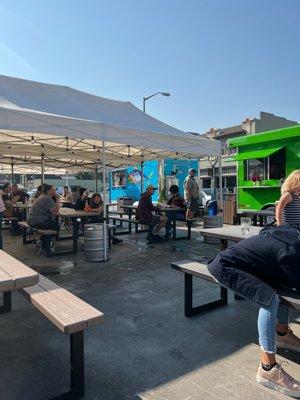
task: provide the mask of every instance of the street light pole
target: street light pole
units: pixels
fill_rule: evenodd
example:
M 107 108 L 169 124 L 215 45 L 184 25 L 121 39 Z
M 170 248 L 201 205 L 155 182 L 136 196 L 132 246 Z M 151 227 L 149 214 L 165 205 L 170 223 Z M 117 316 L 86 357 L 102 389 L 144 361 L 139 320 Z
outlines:
M 153 97 L 157 95 L 161 95 L 167 97 L 171 96 L 170 95 L 170 93 L 166 92 L 157 92 L 149 96 L 145 97 L 143 97 L 143 112 L 147 112 L 145 110 L 146 101 Z
M 167 97 L 171 96 L 169 92 L 157 92 L 149 96 L 145 97 L 143 97 L 143 111 L 145 114 L 146 110 L 146 101 L 153 97 L 157 95 L 161 95 Z M 141 164 L 141 193 L 143 193 L 144 189 L 144 159 Z

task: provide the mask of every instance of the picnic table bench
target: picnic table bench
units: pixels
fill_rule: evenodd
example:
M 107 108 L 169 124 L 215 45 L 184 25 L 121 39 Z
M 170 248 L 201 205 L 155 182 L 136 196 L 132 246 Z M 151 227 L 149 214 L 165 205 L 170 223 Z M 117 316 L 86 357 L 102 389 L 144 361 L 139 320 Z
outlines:
M 39 282 L 34 286 L 21 289 L 20 291 L 32 304 L 36 308 L 62 332 L 70 335 L 70 369 L 71 377 L 70 390 L 64 394 L 57 396 L 52 400 L 75 400 L 83 397 L 85 391 L 84 374 L 84 330 L 99 324 L 103 321 L 103 314 L 99 311 L 74 295 L 43 276 L 39 274 Z
M 0 250 L 0 290 L 3 294 L 3 304 L 0 308 L 0 313 L 9 312 L 11 309 L 11 291 L 15 290 L 29 286 L 35 285 L 39 281 L 39 277 L 38 273 L 34 271 L 2 250 Z
M 103 320 L 103 314 L 99 311 L 74 295 L 25 265 L 0 249 L 1 264 L 0 262 L 0 292 L 3 292 L 4 298 L 4 305 L 0 309 L 1 313 L 11 311 L 11 290 L 18 290 L 40 312 L 58 328 L 63 333 L 70 335 L 70 367 L 71 379 L 70 390 L 64 394 L 55 397 L 53 400 L 75 400 L 81 398 L 84 394 L 85 389 L 84 380 L 84 330 L 90 327 L 100 324 Z
M 57 231 L 49 229 L 41 229 L 32 227 L 25 221 L 19 221 L 18 224 L 22 230 L 23 244 L 32 244 L 33 240 L 30 235 L 37 233 L 45 237 L 46 251 L 46 256 L 51 257 L 57 255 L 73 254 L 74 248 L 74 240 L 76 241 L 75 247 L 77 252 L 78 230 L 78 226 L 77 228 L 76 237 L 74 238 L 74 231 L 72 237 L 69 236 L 65 237 L 57 237 Z M 52 245 L 52 240 L 62 240 L 69 239 L 73 239 L 73 251 L 66 251 L 54 252 Z M 109 248 L 111 248 L 111 232 L 114 231 L 115 227 L 114 225 L 107 225 L 109 236 Z M 71 214 L 75 215 L 75 212 Z
M 129 223 L 129 228 L 128 233 L 131 233 L 131 228 L 130 224 L 133 223 L 135 224 L 135 233 L 144 232 L 146 231 L 144 230 L 138 230 L 138 225 L 148 225 L 141 222 L 140 221 L 136 219 L 137 220 L 132 219 L 132 216 L 136 214 L 134 214 L 138 206 L 132 205 L 123 205 L 122 208 L 127 211 L 128 215 L 128 219 L 123 219 L 125 218 L 119 217 L 115 218 L 115 220 L 120 220 L 125 221 Z M 175 218 L 173 218 L 172 221 L 172 239 L 174 240 L 191 239 L 191 229 L 193 221 L 188 220 L 187 222 L 187 226 L 188 230 L 187 236 L 181 237 L 177 237 L 176 232 L 177 225 L 176 222 L 177 222 Z M 173 206 L 165 206 L 161 205 L 163 206 L 159 206 L 158 212 L 165 212 L 163 213 L 171 212 L 175 213 L 182 210 L 181 208 Z M 127 221 L 129 220 L 130 222 Z
M 185 315 L 188 317 L 227 304 L 227 289 L 221 286 L 219 299 L 197 307 L 193 307 L 193 276 L 214 283 L 218 283 L 208 270 L 206 265 L 190 260 L 185 260 L 172 263 L 172 268 L 183 272 L 185 277 L 185 287 L 184 291 L 185 305 Z M 237 242 L 255 235 L 263 228 L 257 227 L 250 227 L 249 233 L 245 235 L 242 233 L 241 226 L 235 226 L 229 225 L 217 228 L 200 229 L 200 235 L 205 236 L 212 237 L 220 239 L 221 244 L 220 249 L 221 251 L 227 249 L 229 241 Z M 300 311 L 300 297 L 294 291 L 282 291 L 278 294 L 281 301 L 287 305 Z M 241 297 L 235 293 L 235 299 L 240 301 Z
M 184 313 L 186 317 L 190 317 L 228 304 L 228 289 L 220 285 L 220 298 L 202 305 L 193 306 L 193 276 L 215 284 L 220 284 L 209 272 L 206 265 L 201 263 L 189 260 L 183 260 L 171 264 L 172 268 L 184 273 Z M 281 302 L 286 305 L 299 311 L 300 311 L 300 297 L 295 290 L 282 290 L 277 293 Z

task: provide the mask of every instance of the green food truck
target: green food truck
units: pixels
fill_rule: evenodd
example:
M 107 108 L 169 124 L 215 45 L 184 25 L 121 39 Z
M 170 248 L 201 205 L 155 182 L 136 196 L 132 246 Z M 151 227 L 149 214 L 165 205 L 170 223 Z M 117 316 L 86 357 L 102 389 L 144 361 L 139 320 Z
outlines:
M 279 199 L 281 186 L 285 178 L 295 169 L 300 169 L 300 125 L 294 126 L 258 134 L 248 135 L 232 139 L 228 141 L 229 147 L 237 148 L 237 153 L 232 158 L 237 161 L 237 212 L 265 210 L 274 210 L 275 202 Z

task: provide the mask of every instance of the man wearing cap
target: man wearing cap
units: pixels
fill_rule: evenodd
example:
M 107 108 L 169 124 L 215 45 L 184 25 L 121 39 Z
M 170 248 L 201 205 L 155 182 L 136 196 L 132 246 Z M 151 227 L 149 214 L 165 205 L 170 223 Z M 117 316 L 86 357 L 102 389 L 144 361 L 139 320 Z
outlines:
M 158 211 L 158 207 L 153 205 L 151 196 L 152 196 L 157 188 L 152 185 L 148 185 L 145 192 L 141 196 L 138 207 L 137 212 L 137 217 L 141 223 L 153 223 L 157 224 L 153 232 L 154 234 L 158 234 L 158 233 L 166 224 L 167 218 L 159 215 L 153 215 L 152 212 L 154 211 Z
M 185 178 L 184 183 L 184 195 L 187 206 L 186 219 L 192 219 L 194 214 L 198 211 L 199 195 L 199 188 L 197 183 L 195 179 L 195 176 L 197 172 L 193 167 L 189 172 L 188 176 Z

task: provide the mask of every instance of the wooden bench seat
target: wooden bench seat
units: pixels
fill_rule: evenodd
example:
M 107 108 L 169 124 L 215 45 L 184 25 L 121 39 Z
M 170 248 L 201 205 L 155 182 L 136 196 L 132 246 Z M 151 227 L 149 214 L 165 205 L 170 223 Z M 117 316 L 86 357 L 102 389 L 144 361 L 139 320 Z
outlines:
M 108 218 L 113 221 L 113 224 L 114 228 L 113 233 L 114 235 L 119 234 L 131 234 L 132 232 L 132 223 L 135 227 L 135 233 L 145 232 L 145 230 L 138 230 L 138 225 L 140 225 L 140 223 L 138 220 L 120 217 L 112 215 L 108 215 L 110 216 Z M 119 232 L 116 232 L 117 225 L 116 224 L 117 221 L 120 221 L 121 223 L 120 227 L 122 227 L 123 222 L 129 223 L 128 224 L 128 230 Z
M 71 386 L 69 391 L 62 395 L 56 397 L 52 400 L 74 400 L 83 397 L 85 389 L 84 388 L 84 330 L 90 327 L 95 326 L 103 322 L 103 314 L 99 311 L 74 295 L 43 276 L 39 274 L 39 282 L 34 286 L 24 288 L 19 290 L 34 306 L 62 332 L 70 335 L 70 349 L 71 355 L 70 360 Z
M 30 229 L 31 228 L 26 221 L 20 221 L 19 220 L 18 225 L 23 228 Z
M 37 232 L 42 235 L 47 236 L 47 235 L 49 236 L 53 236 L 57 235 L 57 231 L 56 230 L 46 229 L 41 229 L 37 228 Z
M 2 250 L 0 250 L 1 265 L 0 266 L 0 291 L 3 292 L 3 304 L 0 308 L 0 312 L 3 313 L 11 311 L 11 291 L 14 290 L 37 283 L 39 280 L 39 274 L 34 271 L 25 265 L 20 261 L 14 258 Z
M 204 264 L 189 260 L 183 260 L 171 264 L 172 268 L 184 273 L 185 281 L 184 296 L 185 312 L 185 316 L 189 317 L 220 306 L 227 305 L 228 299 L 227 288 L 221 286 L 220 289 L 221 290 L 219 299 L 193 308 L 193 276 L 215 284 L 220 284 L 209 272 L 206 265 Z M 279 299 L 282 303 L 297 310 L 300 310 L 300 296 L 292 290 L 282 290 L 278 292 Z
M 49 319 L 64 333 L 71 334 L 85 329 L 97 325 L 102 322 L 103 314 L 77 297 L 48 279 L 41 275 L 39 275 L 39 282 L 34 286 L 20 289 L 20 292 L 44 315 Z
M 27 238 L 28 234 L 36 232 L 40 234 L 42 236 L 47 236 L 52 237 L 57 235 L 57 231 L 56 230 L 48 229 L 41 229 L 32 227 L 25 221 L 20 221 L 16 224 L 18 224 L 22 230 L 23 242 L 23 244 L 29 244 L 33 242 L 33 241 L 30 237 L 29 239 Z

